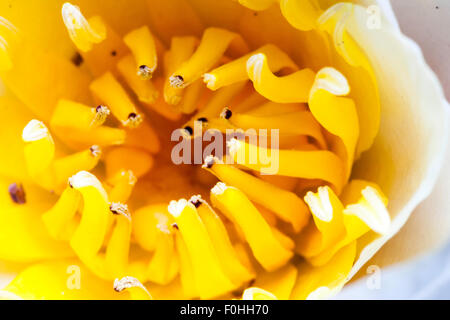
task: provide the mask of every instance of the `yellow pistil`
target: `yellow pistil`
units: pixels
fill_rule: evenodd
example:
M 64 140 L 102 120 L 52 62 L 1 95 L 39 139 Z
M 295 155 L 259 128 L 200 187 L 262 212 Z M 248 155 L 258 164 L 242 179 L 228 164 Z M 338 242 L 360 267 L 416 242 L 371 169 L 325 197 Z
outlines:
M 146 80 L 151 79 L 153 74 L 157 67 L 158 59 L 156 45 L 154 37 L 147 26 L 145 26 L 134 30 L 130 32 L 124 37 L 124 41 L 131 51 L 137 64 L 137 74 L 141 79 Z

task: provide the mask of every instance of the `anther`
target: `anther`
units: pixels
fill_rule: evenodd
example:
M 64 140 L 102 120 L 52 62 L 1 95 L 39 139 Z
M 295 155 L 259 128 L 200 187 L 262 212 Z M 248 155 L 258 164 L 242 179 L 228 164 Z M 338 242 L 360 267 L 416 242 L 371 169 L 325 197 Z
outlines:
M 170 86 L 177 88 L 183 88 L 185 87 L 184 78 L 182 76 L 178 75 L 174 75 L 169 78 L 169 82 Z
M 210 169 L 216 162 L 217 158 L 211 155 L 210 155 L 206 157 L 203 165 L 201 166 L 204 168 Z
M 97 145 L 92 145 L 89 149 L 93 157 L 96 158 L 100 157 L 100 156 L 102 152 L 101 153 L 101 148 Z
M 152 71 L 149 67 L 145 65 L 140 65 L 136 74 L 144 80 L 147 80 L 152 78 Z
M 128 115 L 128 119 L 124 122 L 124 125 L 128 127 L 135 128 L 139 126 L 142 122 L 143 120 L 142 116 L 133 112 Z
M 116 292 L 121 292 L 126 289 L 128 289 L 134 287 L 139 287 L 147 291 L 145 288 L 138 279 L 137 279 L 133 277 L 127 276 L 120 279 L 120 280 L 116 278 L 114 281 L 114 283 L 113 287 Z
M 228 188 L 226 184 L 222 182 L 218 182 L 211 190 L 211 193 L 217 195 L 223 194 L 226 190 Z
M 189 202 L 193 204 L 197 209 L 204 201 L 201 197 L 200 195 L 196 195 L 192 196 L 189 200 Z
M 177 223 L 172 223 L 171 227 L 177 230 L 179 230 L 179 225 L 178 227 Z
M 188 132 L 191 137 L 193 135 L 193 131 L 192 127 L 188 126 L 184 127 L 183 129 Z
M 72 58 L 71 57 L 71 61 L 76 67 L 80 66 L 83 62 L 84 61 L 82 55 L 81 57 L 80 53 L 76 52 Z
M 205 117 L 201 117 L 196 120 L 203 123 L 209 122 L 208 121 L 206 117 Z
M 106 118 L 110 115 L 110 111 L 108 107 L 104 105 L 99 105 L 95 108 L 93 108 L 93 110 L 95 113 L 95 115 L 91 123 L 91 126 L 95 125 L 99 125 L 103 124 L 106 120 Z
M 22 138 L 24 142 L 28 142 L 37 141 L 47 137 L 51 138 L 50 134 L 47 128 L 43 122 L 33 119 L 27 124 L 23 130 L 22 134 Z
M 128 209 L 128 205 L 120 203 L 121 202 L 112 202 L 110 205 L 110 211 L 114 214 L 118 215 L 122 215 L 130 219 L 131 217 Z
M 227 107 L 225 107 L 220 114 L 220 117 L 227 120 L 231 118 L 232 114 L 232 111 Z
M 14 203 L 19 204 L 25 204 L 26 202 L 26 197 L 24 189 L 22 185 L 21 184 L 13 183 L 9 185 L 8 190 L 11 198 Z

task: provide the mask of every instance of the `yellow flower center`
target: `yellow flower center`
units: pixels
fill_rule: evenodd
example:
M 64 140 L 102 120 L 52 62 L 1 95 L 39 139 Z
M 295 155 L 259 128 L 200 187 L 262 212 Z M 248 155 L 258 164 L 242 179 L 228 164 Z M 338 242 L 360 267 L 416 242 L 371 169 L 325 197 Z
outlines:
M 106 23 L 108 17 L 85 17 L 79 7 L 66 2 L 62 8 L 62 17 L 70 38 L 78 50 L 72 66 L 60 65 L 73 73 L 70 86 L 88 87 L 93 97 L 91 104 L 73 99 L 77 94 L 56 96 L 57 104 L 40 111 L 44 121 L 31 120 L 23 130 L 24 152 L 29 175 L 36 184 L 59 195 L 59 201 L 41 217 L 52 238 L 67 242 L 81 262 L 98 277 L 112 282 L 117 292 L 127 291 L 132 299 L 151 298 L 154 292 L 179 290 L 182 298 L 242 297 L 246 299 L 301 298 L 318 295 L 326 278 L 303 279 L 301 274 L 315 267 L 331 276 L 347 274 L 356 256 L 356 240 L 369 231 L 387 233 L 390 220 L 386 208 L 387 201 L 378 187 L 368 182 L 349 179 L 354 159 L 372 144 L 374 133 L 361 125 L 361 116 L 345 75 L 335 68 L 325 65 L 317 70 L 301 67 L 298 60 L 276 45 L 268 42 L 257 48 L 239 33 L 218 27 L 205 28 L 200 37 L 193 35 L 174 36 L 166 43 L 148 26 L 139 27 L 121 36 Z M 318 18 L 323 13 L 317 1 L 275 0 L 260 1 L 242 0 L 242 4 L 254 10 L 265 10 L 277 2 L 288 22 L 298 30 L 320 32 L 325 36 L 335 22 L 329 11 L 319 26 Z M 221 157 L 212 150 L 206 150 L 196 135 L 199 126 L 225 136 L 230 129 L 253 130 L 256 143 L 236 138 L 226 140 L 227 153 Z M 187 159 L 203 166 L 174 164 L 171 133 L 181 128 L 181 139 L 194 149 Z M 13 68 L 15 54 L 0 46 L 0 69 Z M 25 202 L 24 190 L 15 184 L 8 190 L 15 203 Z M 23 99 L 40 96 L 39 88 L 32 87 Z M 276 159 L 276 173 L 269 172 L 268 159 Z M 349 60 L 357 57 L 364 69 L 363 60 L 356 52 L 347 52 Z M 20 87 L 12 73 L 5 80 Z M 326 290 L 333 291 L 345 281 L 339 278 L 334 286 Z M 4 23 L 8 28 L 7 36 L 15 33 L 14 28 Z M 258 155 L 252 162 L 249 155 Z

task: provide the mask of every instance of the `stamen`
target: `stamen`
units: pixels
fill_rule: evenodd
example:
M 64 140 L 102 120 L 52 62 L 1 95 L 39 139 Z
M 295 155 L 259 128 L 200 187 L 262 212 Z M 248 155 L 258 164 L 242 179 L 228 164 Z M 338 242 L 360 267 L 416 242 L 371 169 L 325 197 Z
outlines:
M 139 125 L 142 120 L 137 114 L 136 106 L 134 104 L 123 87 L 109 71 L 102 76 L 93 81 L 90 86 L 91 91 L 103 102 L 110 108 L 112 113 L 126 126 L 129 126 L 133 128 Z
M 241 143 L 238 139 L 234 138 L 233 138 L 228 141 L 227 142 L 226 144 L 228 148 L 231 155 L 233 155 L 237 153 L 241 148 Z
M 349 205 L 344 209 L 344 213 L 356 215 L 358 217 L 374 231 L 380 234 L 385 234 L 389 231 L 391 223 L 390 216 L 379 192 L 373 187 L 368 186 L 360 192 L 363 197 L 363 201 L 359 201 L 358 203 Z
M 248 76 L 252 82 L 256 91 L 269 100 L 280 103 L 300 103 L 308 101 L 309 90 L 310 90 L 314 82 L 315 73 L 309 69 L 300 70 L 286 76 L 278 77 L 271 71 L 267 61 L 267 57 L 263 54 L 257 54 L 250 57 L 247 62 L 247 72 Z
M 26 195 L 22 184 L 13 183 L 9 185 L 8 190 L 8 191 L 13 202 L 14 202 L 17 204 L 25 204 L 26 202 Z
M 317 194 L 310 191 L 305 195 L 304 199 L 306 203 L 310 206 L 311 210 L 316 217 L 325 222 L 330 222 L 333 217 L 333 208 L 331 204 L 329 195 L 327 187 L 319 187 Z
M 297 71 L 298 67 L 290 57 L 290 56 L 273 44 L 267 44 L 249 54 L 225 64 L 207 73 L 203 74 L 203 80 L 209 89 L 214 91 L 225 86 L 248 79 L 246 63 L 250 57 L 256 54 L 265 54 L 269 63 L 270 70 L 273 72 L 277 72 L 283 69 L 288 69 L 292 71 Z
M 208 169 L 212 168 L 212 166 L 218 162 L 218 158 L 215 157 L 211 155 L 210 155 L 205 158 L 204 163 L 202 166 L 202 168 L 206 168 Z
M 110 113 L 110 111 L 106 106 L 102 105 L 92 108 L 84 104 L 69 100 L 63 99 L 59 99 L 57 105 L 53 112 L 50 123 L 52 129 L 78 129 L 86 132 L 95 127 L 101 126 L 106 121 L 107 117 Z
M 91 126 L 98 126 L 104 123 L 109 115 L 110 115 L 110 111 L 108 107 L 103 105 L 100 105 L 93 109 L 94 113 L 95 111 L 95 116 L 91 123 Z
M 97 19 L 95 25 L 89 22 L 83 15 L 78 7 L 67 2 L 62 5 L 62 17 L 71 39 L 79 50 L 85 52 L 90 51 L 94 44 L 102 42 L 106 37 L 106 26 Z
M 198 42 L 197 37 L 187 36 L 182 37 L 173 37 L 171 40 L 171 44 L 170 51 L 167 52 L 165 56 L 165 66 L 166 78 L 163 91 L 164 93 L 164 99 L 168 104 L 173 105 L 178 105 L 183 97 L 184 88 L 179 88 L 175 85 L 172 85 L 171 78 L 172 74 L 185 62 L 191 57 L 193 53 Z
M 196 195 L 192 196 L 189 200 L 190 204 L 191 202 L 197 209 L 202 203 L 203 205 L 204 201 L 201 196 L 202 195 Z
M 134 30 L 130 32 L 124 37 L 124 41 L 131 51 L 134 57 L 137 64 L 137 74 L 141 79 L 146 80 L 150 79 L 155 71 L 157 66 L 158 60 L 156 45 L 156 42 L 154 37 L 147 26 L 145 26 Z
M 204 107 L 197 112 L 186 124 L 192 125 L 192 122 L 199 118 L 204 117 L 208 119 L 218 118 L 217 117 L 223 109 L 224 106 L 229 105 L 238 94 L 241 93 L 246 84 L 246 81 L 244 81 L 222 88 L 215 93 Z
M 91 186 L 98 190 L 103 195 L 104 199 L 108 199 L 108 196 L 101 183 L 98 179 L 96 179 L 98 178 L 89 172 L 85 171 L 81 171 L 69 178 L 68 182 L 71 187 L 75 189 L 80 189 Z
M 127 121 L 124 122 L 124 125 L 131 128 L 135 128 L 139 126 L 143 120 L 142 116 L 135 113 L 130 113 L 128 117 Z
M 186 199 L 181 199 L 177 201 L 176 200 L 172 200 L 169 204 L 168 209 L 169 213 L 173 216 L 176 217 L 180 216 L 180 215 L 186 206 L 190 205 L 193 206 L 193 205 L 189 203 Z
M 191 136 L 193 135 L 193 130 L 191 126 L 186 126 L 182 129 L 186 132 L 187 132 L 188 135 Z
M 91 153 L 94 158 L 98 158 L 100 157 L 102 152 L 101 153 L 101 149 L 98 145 L 95 145 L 91 146 L 89 150 L 90 150 Z
M 22 134 L 22 139 L 26 143 L 24 147 L 24 154 L 27 170 L 29 174 L 36 183 L 47 189 L 52 188 L 52 183 L 50 175 L 44 174 L 50 167 L 54 159 L 55 151 L 55 144 L 49 131 L 43 122 L 33 119 L 24 127 Z
M 152 81 L 143 81 L 138 77 L 136 77 L 135 62 L 133 57 L 131 54 L 124 57 L 118 62 L 117 66 L 118 70 L 125 81 L 129 87 L 133 90 L 140 102 L 143 102 L 147 104 L 153 104 L 158 99 L 159 93 Z
M 72 58 L 71 59 L 72 63 L 76 66 L 78 67 L 79 66 L 83 63 L 84 59 L 83 58 L 80 54 L 81 53 L 76 52 Z
M 231 118 L 232 114 L 232 111 L 227 107 L 225 107 L 220 114 L 220 117 L 227 120 Z
M 180 102 L 177 106 L 182 113 L 186 114 L 190 114 L 194 112 L 198 107 L 202 105 L 202 93 L 205 91 L 204 86 L 201 80 L 197 80 L 192 83 L 188 88 L 184 89 L 183 94 L 182 100 Z
M 145 65 L 140 65 L 138 69 L 137 74 L 139 76 L 144 80 L 147 80 L 152 78 L 152 72 L 149 67 Z
M 234 40 L 241 40 L 240 35 L 224 29 L 209 27 L 204 32 L 200 44 L 190 59 L 180 66 L 173 74 L 170 79 L 170 84 L 175 87 L 180 88 L 184 87 L 201 78 L 201 76 L 216 64 L 218 63 L 227 49 Z
M 23 130 L 22 135 L 22 140 L 25 142 L 31 142 L 40 140 L 45 138 L 52 139 L 48 129 L 43 122 L 33 119 L 27 124 Z
M 124 290 L 135 287 L 141 288 L 146 291 L 148 291 L 147 290 L 138 279 L 135 278 L 130 276 L 126 276 L 121 279 L 120 280 L 116 278 L 114 281 L 114 283 L 113 287 L 116 292 L 121 292 Z
M 183 77 L 179 75 L 174 75 L 169 78 L 169 82 L 172 87 L 178 88 L 182 88 L 186 87 Z
M 137 177 L 135 175 L 132 170 L 123 170 L 125 171 L 118 172 L 115 176 L 107 181 L 114 186 L 109 190 L 109 199 L 113 202 L 118 202 L 123 203 L 127 201 L 130 197 L 133 191 L 135 185 L 137 181 Z
M 228 187 L 225 183 L 221 182 L 219 182 L 211 189 L 211 193 L 217 195 L 223 194 L 226 190 Z
M 68 178 L 77 172 L 81 170 L 92 170 L 98 163 L 100 159 L 101 154 L 101 150 L 99 146 L 93 145 L 87 150 L 74 153 L 70 155 L 59 158 L 54 161 L 52 167 L 52 172 L 54 176 L 55 187 L 58 188 L 64 186 Z
M 131 216 L 128 207 L 128 205 L 120 203 L 121 202 L 112 202 L 110 205 L 110 211 L 114 214 L 118 215 L 122 215 L 129 219 L 131 219 Z

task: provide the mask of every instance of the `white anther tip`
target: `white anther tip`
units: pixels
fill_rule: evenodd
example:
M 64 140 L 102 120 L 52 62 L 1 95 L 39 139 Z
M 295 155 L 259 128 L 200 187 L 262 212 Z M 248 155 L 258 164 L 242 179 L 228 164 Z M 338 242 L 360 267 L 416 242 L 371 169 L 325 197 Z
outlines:
M 22 140 L 25 142 L 29 142 L 36 141 L 40 140 L 44 138 L 51 138 L 50 134 L 48 129 L 43 122 L 39 121 L 40 120 L 33 119 L 27 124 L 23 130 L 22 135 Z

